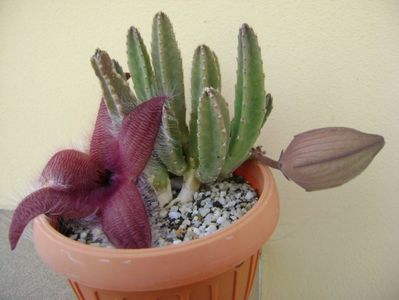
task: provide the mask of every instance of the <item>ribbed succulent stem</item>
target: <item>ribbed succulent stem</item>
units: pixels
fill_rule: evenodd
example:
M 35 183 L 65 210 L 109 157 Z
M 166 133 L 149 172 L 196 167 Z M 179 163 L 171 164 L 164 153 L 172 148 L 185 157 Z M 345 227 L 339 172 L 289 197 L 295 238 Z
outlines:
M 104 51 L 97 49 L 91 59 L 91 63 L 96 74 L 100 81 L 103 93 L 108 110 L 114 123 L 115 124 L 119 124 L 123 117 L 127 116 L 137 104 L 137 100 L 136 98 L 130 89 L 122 69 L 118 63 L 112 60 L 108 54 Z
M 196 173 L 197 178 L 202 182 L 206 183 L 215 181 L 218 177 L 224 163 L 228 147 L 229 131 L 230 124 L 227 103 L 218 91 L 212 88 L 205 88 L 198 104 L 197 134 L 198 156 L 198 167 Z
M 190 148 L 190 164 L 195 169 L 198 165 L 198 113 L 198 107 L 199 101 L 203 93 L 205 87 L 211 87 L 221 92 L 221 80 L 218 60 L 214 52 L 212 52 L 205 44 L 197 47 L 193 58 L 191 80 L 191 105 L 190 132 L 189 146 Z
M 152 185 L 156 191 L 160 204 L 162 205 L 170 201 L 172 197 L 168 171 L 163 164 L 165 164 L 171 172 L 181 175 L 185 168 L 185 160 L 182 154 L 181 145 L 178 140 L 171 143 L 169 139 L 177 134 L 173 132 L 174 128 L 178 129 L 177 125 L 172 124 L 174 119 L 171 120 L 171 114 L 167 115 L 163 112 L 163 122 L 155 148 L 157 155 L 154 154 L 148 166 L 148 172 L 153 176 L 150 176 Z M 153 97 L 159 95 L 158 89 L 154 73 L 147 50 L 139 31 L 135 27 L 131 27 L 128 32 L 127 39 L 127 46 L 128 64 L 137 97 L 141 102 Z M 177 165 L 171 163 L 178 161 Z M 167 106 L 171 105 L 168 102 Z
M 114 59 L 112 59 L 112 63 L 115 71 L 124 79 L 127 80 L 126 74 L 123 70 L 123 69 L 119 63 Z
M 188 141 L 188 130 L 185 117 L 186 112 L 184 91 L 183 72 L 182 61 L 170 20 L 164 13 L 160 12 L 155 16 L 153 21 L 152 42 L 151 56 L 154 69 L 154 74 L 159 92 L 172 98 L 165 106 L 162 127 L 158 139 L 158 143 L 156 147 L 156 151 L 163 164 L 167 167 L 170 172 L 176 175 L 182 175 L 187 167 L 185 153 L 187 153 Z
M 116 60 L 111 59 L 105 51 L 97 50 L 91 60 L 92 65 L 100 81 L 108 111 L 115 125 L 118 126 L 122 121 L 138 103 L 127 82 L 127 78 L 122 68 Z M 144 171 L 147 175 L 148 179 L 161 201 L 166 202 L 170 201 L 172 198 L 169 176 L 168 172 L 154 154 L 151 158 Z M 148 99 L 157 95 L 148 93 Z
M 173 198 L 171 190 L 171 185 L 168 172 L 166 168 L 162 164 L 156 154 L 153 152 L 149 161 L 146 166 L 144 172 L 146 175 L 147 179 L 150 183 L 154 190 L 157 195 L 160 205 L 164 205 L 166 203 L 170 202 Z
M 246 23 L 240 29 L 238 40 L 238 57 L 237 80 L 235 91 L 235 114 L 231 124 L 231 135 L 229 150 L 222 172 L 222 176 L 227 176 L 244 161 L 248 158 L 252 146 L 255 142 L 263 125 L 267 111 L 263 69 L 261 53 L 255 33 Z
M 130 72 L 133 82 L 135 91 L 138 98 L 141 102 L 151 98 L 157 95 L 157 91 L 155 79 L 149 56 L 147 50 L 140 34 L 135 27 L 131 27 L 128 32 L 127 39 L 127 44 L 128 64 Z
M 175 37 L 172 25 L 168 17 L 164 13 L 160 12 L 155 15 L 153 22 L 152 41 L 151 53 L 155 76 L 160 92 L 166 95 L 173 96 L 174 101 L 171 103 L 171 107 L 177 119 L 180 136 L 179 141 L 180 139 L 184 148 L 188 141 L 188 129 L 186 123 L 186 111 L 184 90 L 183 71 L 181 55 Z
M 156 145 L 155 150 L 160 159 L 170 172 L 178 176 L 182 176 L 187 167 L 186 159 L 184 154 L 182 145 L 180 139 L 178 139 L 179 133 L 178 121 L 171 108 L 169 103 L 167 103 L 164 107 L 162 118 L 162 125 L 158 136 L 158 140 Z M 175 101 L 173 99 L 168 102 Z

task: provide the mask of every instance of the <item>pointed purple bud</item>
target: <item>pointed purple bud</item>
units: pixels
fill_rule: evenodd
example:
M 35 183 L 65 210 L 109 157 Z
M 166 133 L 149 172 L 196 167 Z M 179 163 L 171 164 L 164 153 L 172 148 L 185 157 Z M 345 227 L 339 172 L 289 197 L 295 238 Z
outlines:
M 284 175 L 308 191 L 318 190 L 335 187 L 344 184 L 358 175 L 368 166 L 377 153 L 381 150 L 384 145 L 384 139 L 382 136 L 363 133 L 353 129 L 341 127 L 332 127 L 312 130 L 296 135 L 293 140 L 282 154 L 279 161 L 280 168 Z
M 143 200 L 136 186 L 132 183 L 127 181 L 105 202 L 102 208 L 102 224 L 104 232 L 115 247 L 120 248 L 147 248 L 151 246 L 152 238 L 150 225 Z
M 132 179 L 136 179 L 140 175 L 148 161 L 152 153 L 161 123 L 161 119 L 164 102 L 169 98 L 166 97 L 156 97 L 143 103 L 138 106 L 127 116 L 123 120 L 119 139 L 119 143 L 121 155 L 122 172 Z

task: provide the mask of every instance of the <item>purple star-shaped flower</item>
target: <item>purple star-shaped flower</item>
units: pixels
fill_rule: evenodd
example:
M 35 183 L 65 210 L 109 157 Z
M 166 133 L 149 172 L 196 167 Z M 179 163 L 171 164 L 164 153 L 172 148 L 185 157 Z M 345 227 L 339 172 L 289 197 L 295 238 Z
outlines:
M 57 153 L 49 160 L 42 173 L 43 187 L 24 198 L 15 211 L 9 231 L 9 238 L 11 249 L 15 248 L 25 227 L 32 219 L 41 214 L 46 214 L 50 216 L 61 216 L 67 219 L 83 218 L 97 213 L 101 220 L 103 230 L 111 242 L 118 248 L 143 248 L 151 246 L 151 230 L 146 210 L 142 198 L 135 184 L 150 157 L 154 146 L 161 122 L 162 109 L 167 97 L 156 97 L 141 104 L 125 117 L 120 125 L 116 128 L 112 123 L 103 100 L 101 102 L 88 154 L 74 150 L 63 150 Z

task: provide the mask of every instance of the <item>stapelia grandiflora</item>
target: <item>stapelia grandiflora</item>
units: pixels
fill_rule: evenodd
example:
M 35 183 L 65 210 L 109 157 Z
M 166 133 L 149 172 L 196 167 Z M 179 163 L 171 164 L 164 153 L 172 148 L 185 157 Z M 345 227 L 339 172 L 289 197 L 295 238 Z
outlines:
M 383 147 L 385 142 L 383 137 L 379 135 L 364 133 L 354 129 L 342 127 L 328 127 L 311 130 L 296 135 L 287 148 L 281 155 L 279 161 L 275 161 L 265 156 L 259 147 L 253 150 L 252 157 L 270 166 L 281 170 L 286 177 L 301 186 L 307 191 L 313 191 L 335 187 L 344 184 L 358 175 L 368 166 L 376 155 Z
M 74 150 L 63 150 L 57 153 L 49 160 L 42 173 L 41 179 L 43 187 L 24 198 L 15 211 L 9 231 L 9 241 L 12 249 L 14 249 L 26 225 L 35 217 L 41 214 L 45 214 L 51 217 L 61 217 L 69 219 L 83 218 L 95 214 L 99 216 L 104 232 L 112 243 L 119 248 L 143 248 L 151 246 L 151 230 L 146 210 L 136 182 L 151 155 L 160 126 L 163 106 L 167 97 L 156 97 L 141 104 L 125 117 L 119 126 L 114 126 L 110 118 L 103 100 L 101 102 L 88 154 Z

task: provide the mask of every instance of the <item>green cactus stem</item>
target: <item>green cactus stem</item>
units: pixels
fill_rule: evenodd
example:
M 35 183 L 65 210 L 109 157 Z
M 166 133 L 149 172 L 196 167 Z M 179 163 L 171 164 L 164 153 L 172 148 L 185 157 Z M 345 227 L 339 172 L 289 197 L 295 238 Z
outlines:
M 182 175 L 184 171 L 187 167 L 185 153 L 187 153 L 188 141 L 188 130 L 185 116 L 186 112 L 184 90 L 182 61 L 171 23 L 167 16 L 163 13 L 158 13 L 154 18 L 153 22 L 152 43 L 152 49 L 151 54 L 155 77 L 157 84 L 160 93 L 172 96 L 172 100 L 165 105 L 167 116 L 165 115 L 161 133 L 158 138 L 157 153 L 163 163 L 168 169 L 172 173 L 176 175 Z
M 182 150 L 182 146 L 170 137 L 179 134 L 172 131 L 178 128 L 172 115 L 163 113 L 163 125 L 159 134 L 158 142 L 155 147 L 157 155 L 154 154 L 157 158 L 152 157 L 148 167 L 148 172 L 154 176 L 148 176 L 151 180 L 152 184 L 158 195 L 159 200 L 162 205 L 172 199 L 169 177 L 166 168 L 161 164 L 164 163 L 173 174 L 181 175 L 186 167 L 185 160 Z M 127 46 L 128 64 L 137 97 L 142 102 L 159 94 L 153 69 L 151 65 L 150 58 L 142 38 L 139 32 L 135 27 L 131 27 L 128 32 L 127 39 Z
M 197 135 L 198 131 L 197 128 L 198 106 L 199 100 L 203 93 L 205 87 L 210 87 L 216 89 L 220 92 L 221 90 L 221 78 L 218 60 L 214 52 L 213 52 L 205 45 L 200 45 L 195 51 L 192 64 L 191 85 L 191 107 L 190 130 L 190 137 L 189 141 L 190 153 L 190 163 L 191 167 L 196 168 L 198 165 L 198 145 L 197 141 L 198 137 Z
M 230 122 L 227 103 L 218 91 L 212 88 L 205 88 L 198 105 L 198 118 L 197 122 L 198 130 L 198 138 L 197 142 L 198 148 L 198 168 L 196 172 L 197 178 L 202 182 L 207 183 L 215 181 L 218 177 L 224 163 L 227 152 L 230 127 Z
M 126 77 L 126 73 L 123 70 L 123 69 L 119 63 L 114 59 L 112 59 L 112 63 L 115 70 L 120 76 L 126 80 L 129 79 Z
M 180 136 L 179 140 L 181 140 L 184 148 L 188 141 L 188 129 L 186 123 L 186 112 L 184 88 L 182 60 L 174 33 L 172 25 L 168 17 L 164 13 L 160 12 L 154 16 L 153 25 L 151 50 L 152 61 L 156 80 L 161 93 L 173 96 L 174 100 L 171 104 L 171 107 L 177 119 Z
M 152 187 L 153 187 L 160 205 L 162 207 L 169 203 L 173 198 L 169 176 L 167 169 L 163 166 L 156 154 L 153 151 L 151 158 L 146 166 L 144 172 L 146 175 L 147 179 L 150 183 Z
M 106 105 L 114 123 L 115 124 L 119 124 L 123 117 L 129 114 L 132 109 L 137 105 L 137 100 L 136 98 L 130 89 L 125 77 L 119 73 L 121 68 L 117 71 L 115 64 L 111 59 L 107 52 L 97 49 L 91 59 L 91 63 L 96 74 L 100 81 Z
M 156 145 L 155 150 L 157 154 L 170 172 L 178 176 L 181 176 L 187 168 L 186 160 L 180 140 L 175 138 L 179 135 L 178 128 L 178 121 L 170 105 L 166 104 L 164 107 L 162 118 L 162 125 L 158 136 L 158 140 Z M 174 101 L 173 99 L 168 101 Z
M 119 125 L 122 119 L 137 105 L 138 101 L 130 89 L 127 83 L 125 74 L 122 68 L 116 60 L 112 60 L 106 52 L 101 50 L 96 50 L 96 52 L 91 59 L 91 62 L 96 74 L 100 81 L 107 107 L 114 124 Z M 154 153 L 144 171 L 146 174 L 149 181 L 153 187 L 159 199 L 160 203 L 169 202 L 172 198 L 169 175 L 166 169 L 156 157 Z
M 139 32 L 135 27 L 131 27 L 128 32 L 127 39 L 127 45 L 128 65 L 134 86 L 135 91 L 138 98 L 141 102 L 151 98 L 158 94 L 157 91 L 154 73 L 151 64 L 149 56 L 145 45 Z
M 244 161 L 248 158 L 252 146 L 255 142 L 260 132 L 267 113 L 266 108 L 266 96 L 264 82 L 264 77 L 261 53 L 255 33 L 246 23 L 240 29 L 238 40 L 238 57 L 237 80 L 235 91 L 235 114 L 231 124 L 231 136 L 229 149 L 225 164 L 222 170 L 222 176 L 227 176 Z
M 168 204 L 169 207 L 177 203 L 184 203 L 192 201 L 194 193 L 198 191 L 201 183 L 206 183 L 215 181 L 218 177 L 226 156 L 228 147 L 229 131 L 230 122 L 227 103 L 221 95 L 218 90 L 209 87 L 205 87 L 198 104 L 197 121 L 197 129 L 198 161 L 198 166 L 195 168 L 190 167 L 183 175 L 183 185 L 178 197 Z

